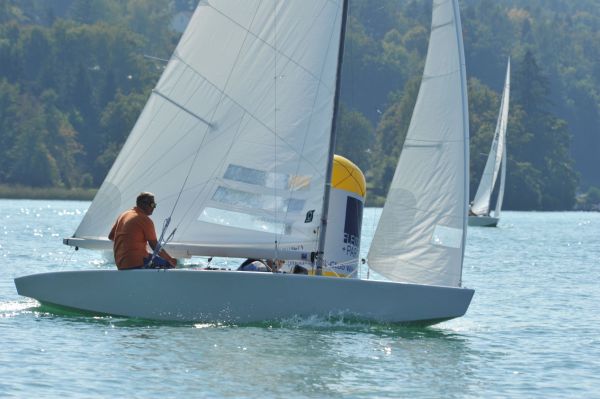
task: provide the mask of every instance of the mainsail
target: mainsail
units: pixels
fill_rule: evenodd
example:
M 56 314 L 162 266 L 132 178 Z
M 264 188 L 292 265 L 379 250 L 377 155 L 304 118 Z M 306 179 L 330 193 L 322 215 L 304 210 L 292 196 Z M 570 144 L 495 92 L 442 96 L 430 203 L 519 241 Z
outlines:
M 468 109 L 465 66 L 459 10 L 457 0 L 434 0 L 433 13 L 429 46 L 421 85 L 407 135 L 376 232 L 368 255 L 369 267 L 390 280 L 432 285 L 460 286 L 466 229 L 468 192 Z
M 172 215 L 171 227 L 178 227 L 170 250 L 177 256 L 200 255 L 270 257 L 278 250 L 298 251 L 304 253 L 316 251 L 329 153 L 343 12 L 343 0 L 263 1 L 210 0 L 201 1 L 144 109 L 74 236 L 64 242 L 83 247 L 110 247 L 107 237 L 113 222 L 120 212 L 134 205 L 136 196 L 143 190 L 155 193 L 158 205 L 153 216 L 159 230 L 161 221 Z
M 506 135 L 509 107 L 510 77 L 510 58 L 508 61 L 505 82 L 502 95 L 500 109 L 496 127 L 490 151 L 486 163 L 475 197 L 471 206 L 471 211 L 477 215 L 489 215 L 491 198 L 497 179 L 499 171 L 502 168 L 496 208 L 494 216 L 499 218 L 504 192 L 504 182 L 506 171 Z

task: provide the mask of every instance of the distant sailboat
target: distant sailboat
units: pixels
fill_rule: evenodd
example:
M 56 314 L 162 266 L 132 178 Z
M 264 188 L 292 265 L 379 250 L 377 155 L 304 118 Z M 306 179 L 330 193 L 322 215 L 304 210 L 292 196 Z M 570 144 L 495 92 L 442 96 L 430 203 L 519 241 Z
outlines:
M 491 147 L 483 173 L 474 199 L 470 207 L 469 226 L 475 226 L 496 227 L 500 217 L 504 193 L 506 173 L 506 136 L 509 107 L 510 85 L 510 59 L 509 57 L 507 68 L 500 109 L 496 127 Z M 499 185 L 495 210 L 491 211 L 491 204 L 492 194 L 496 186 L 499 170 L 500 174 Z
M 178 228 L 174 240 L 165 247 L 174 256 L 211 256 L 312 261 L 312 275 L 214 270 L 98 270 L 45 273 L 16 278 L 17 292 L 44 303 L 94 312 L 151 319 L 217 322 L 250 322 L 300 316 L 344 314 L 368 320 L 430 324 L 464 315 L 475 290 L 461 287 L 468 191 L 468 124 L 466 78 L 458 0 L 434 0 L 429 48 L 419 95 L 396 175 L 370 253 L 370 266 L 391 282 L 320 276 L 327 265 L 326 235 L 340 69 L 347 8 L 347 0 L 259 1 L 214 0 L 200 3 L 188 27 L 131 134 L 74 236 L 64 240 L 67 245 L 109 250 L 108 231 L 119 212 L 133 203 L 138 192 L 148 190 L 157 193 L 156 219 L 171 217 Z M 347 209 L 356 207 L 349 199 Z

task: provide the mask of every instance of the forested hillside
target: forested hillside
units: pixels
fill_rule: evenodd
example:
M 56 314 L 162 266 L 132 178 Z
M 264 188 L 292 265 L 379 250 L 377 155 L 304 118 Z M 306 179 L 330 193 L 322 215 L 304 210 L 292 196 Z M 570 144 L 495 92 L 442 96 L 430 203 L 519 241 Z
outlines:
M 175 29 L 194 7 L 198 0 L 0 0 L 0 184 L 18 184 L 41 187 L 97 187 L 102 181 L 165 65 L 180 35 Z M 469 86 L 471 146 L 471 189 L 474 193 L 485 162 L 495 126 L 507 60 L 512 57 L 512 87 L 508 137 L 508 172 L 505 204 L 508 209 L 573 209 L 577 193 L 589 192 L 592 199 L 600 183 L 600 2 L 593 0 L 463 0 L 461 6 Z M 351 0 L 342 81 L 342 104 L 336 152 L 352 159 L 367 173 L 369 205 L 380 204 L 386 193 L 412 113 L 427 48 L 431 14 L 431 0 Z

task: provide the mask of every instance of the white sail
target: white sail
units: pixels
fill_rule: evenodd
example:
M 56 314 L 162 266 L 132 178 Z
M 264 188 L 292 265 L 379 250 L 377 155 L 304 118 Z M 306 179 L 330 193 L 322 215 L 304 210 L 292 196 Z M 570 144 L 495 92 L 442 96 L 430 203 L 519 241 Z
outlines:
M 502 162 L 500 176 L 500 184 L 494 215 L 497 219 L 500 217 L 503 200 L 504 194 L 504 190 L 506 178 L 506 165 L 507 161 L 506 148 L 506 144 L 502 156 Z
M 507 149 L 506 136 L 508 119 L 510 90 L 510 57 L 507 66 L 504 89 L 502 97 L 502 102 L 500 116 L 501 114 L 501 133 L 500 135 L 503 146 L 500 177 L 500 183 L 494 216 L 498 219 L 500 216 L 504 194 L 504 190 L 506 178 L 507 158 Z
M 505 82 L 502 95 L 500 109 L 496 127 L 490 151 L 486 163 L 475 197 L 471 206 L 471 211 L 477 215 L 489 215 L 491 198 L 497 179 L 502 164 L 503 172 L 503 176 L 505 173 L 505 163 L 503 159 L 505 152 L 506 134 L 509 106 L 510 76 L 510 58 L 507 67 Z M 495 215 L 498 219 L 503 196 L 504 182 L 504 177 L 501 177 L 501 190 L 499 191 Z
M 432 24 L 427 57 L 420 89 L 407 135 L 381 217 L 368 256 L 369 266 L 381 275 L 395 281 L 447 286 L 460 286 L 466 229 L 466 218 L 468 194 L 468 113 L 466 77 L 461 26 L 457 0 L 434 0 Z
M 330 168 L 336 80 L 347 0 L 266 0 L 262 1 L 204 0 L 199 6 L 172 59 L 75 236 L 65 243 L 103 249 L 110 226 L 121 210 L 131 207 L 139 190 L 155 191 L 158 203 L 155 220 L 167 217 L 174 208 L 172 223 L 177 226 L 176 242 L 168 246 L 185 254 L 245 257 L 273 257 L 286 251 L 302 255 L 304 251 L 329 251 L 320 238 L 343 231 L 341 243 L 349 256 L 359 250 L 355 226 L 337 224 L 335 214 L 341 209 L 332 190 L 332 229 L 325 231 Z M 394 280 L 414 281 L 418 284 L 280 273 L 262 273 L 222 270 L 87 270 L 41 273 L 14 279 L 18 293 L 52 306 L 103 314 L 163 320 L 238 323 L 278 320 L 282 318 L 338 315 L 384 322 L 414 322 L 432 324 L 465 314 L 475 291 L 458 287 L 465 231 L 468 121 L 465 78 L 457 0 L 435 1 L 432 37 L 422 85 L 407 141 L 383 216 L 391 218 L 377 232 L 379 251 L 371 251 L 378 262 L 377 270 Z M 380 250 L 388 244 L 401 255 L 395 259 Z M 399 225 L 402 234 L 399 240 L 386 237 Z M 358 210 L 357 204 L 350 206 L 346 193 L 346 213 Z M 391 266 L 402 266 L 400 273 Z
M 158 205 L 153 216 L 157 229 L 172 212 L 171 228 L 178 227 L 172 245 L 188 255 L 222 255 L 242 256 L 247 248 L 256 257 L 261 251 L 271 254 L 277 249 L 308 252 L 316 250 L 318 229 L 322 207 L 334 102 L 343 6 L 343 0 L 263 1 L 210 0 L 201 1 L 156 87 L 88 211 L 69 244 L 85 247 L 106 239 L 112 225 L 119 213 L 135 205 L 135 198 L 142 191 L 154 192 Z

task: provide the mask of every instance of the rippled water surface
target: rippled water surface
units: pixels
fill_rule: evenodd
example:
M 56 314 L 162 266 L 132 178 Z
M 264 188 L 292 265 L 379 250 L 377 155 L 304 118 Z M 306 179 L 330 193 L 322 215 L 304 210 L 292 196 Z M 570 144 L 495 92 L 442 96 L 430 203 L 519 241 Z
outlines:
M 177 397 L 416 397 L 600 397 L 600 213 L 535 213 L 505 212 L 498 228 L 469 228 L 463 277 L 465 286 L 477 289 L 470 308 L 465 317 L 426 328 L 408 327 L 339 320 L 305 319 L 242 326 L 151 322 L 121 318 L 97 317 L 53 312 L 17 295 L 12 278 L 37 272 L 115 267 L 97 253 L 62 246 L 62 238 L 72 234 L 90 203 L 86 202 L 56 201 L 0 200 L 0 383 L 0 397 L 135 397 L 154 398 Z M 367 251 L 380 209 L 366 209 L 363 230 L 363 256 Z

